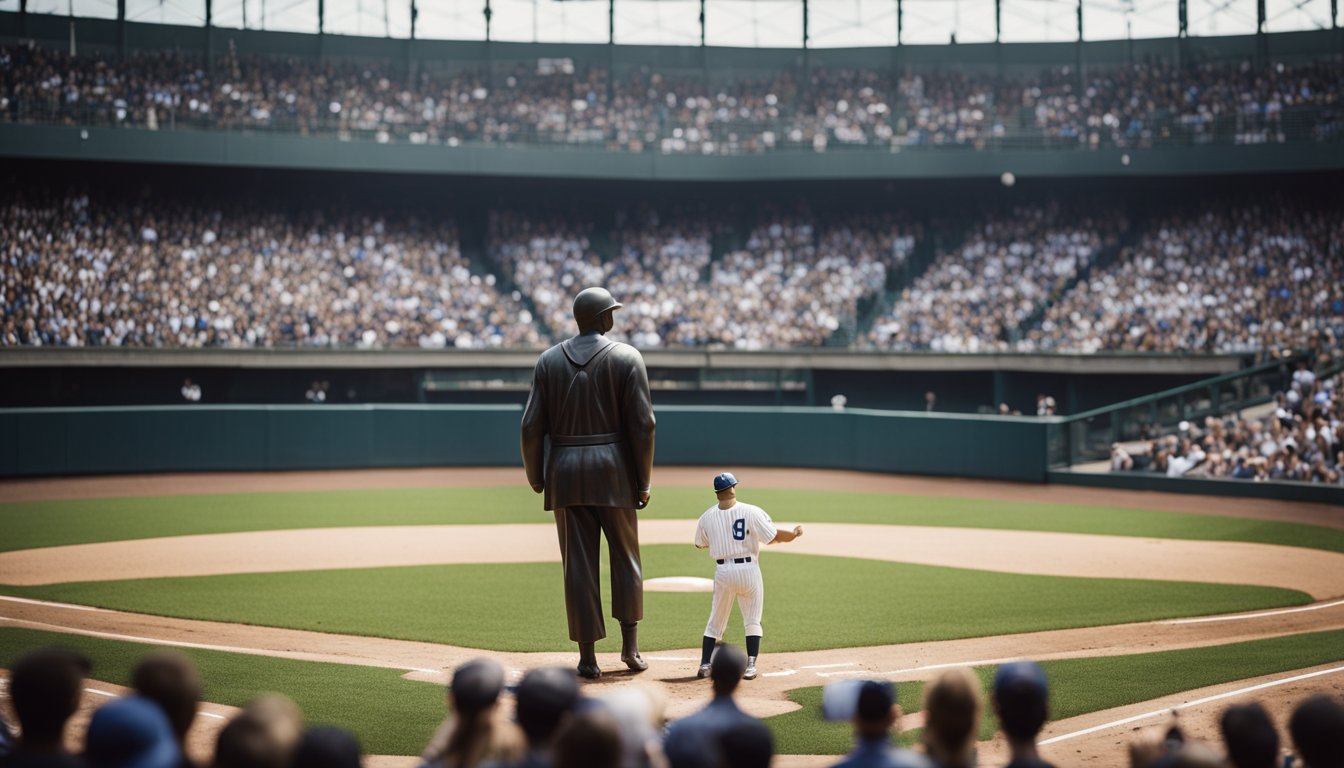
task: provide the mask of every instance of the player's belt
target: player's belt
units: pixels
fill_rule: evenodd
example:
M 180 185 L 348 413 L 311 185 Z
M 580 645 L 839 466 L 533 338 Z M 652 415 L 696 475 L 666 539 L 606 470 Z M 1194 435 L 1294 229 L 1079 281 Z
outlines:
M 620 442 L 620 433 L 603 433 L 599 434 L 574 436 L 564 435 L 552 435 L 550 439 L 553 446 L 590 446 L 610 444 Z
M 752 562 L 752 557 L 748 556 L 748 557 L 739 558 L 735 558 L 730 561 L 737 564 L 749 563 Z M 716 563 L 720 565 L 724 564 L 728 561 L 725 559 L 717 559 Z

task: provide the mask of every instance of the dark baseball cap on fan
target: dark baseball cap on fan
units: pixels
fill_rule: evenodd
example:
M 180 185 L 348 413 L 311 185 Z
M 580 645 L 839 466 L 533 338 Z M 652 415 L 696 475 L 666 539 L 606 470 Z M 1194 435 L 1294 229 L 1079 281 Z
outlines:
M 716 476 L 713 483 L 714 489 L 716 493 L 721 492 L 738 484 L 738 481 L 732 473 L 724 472 Z

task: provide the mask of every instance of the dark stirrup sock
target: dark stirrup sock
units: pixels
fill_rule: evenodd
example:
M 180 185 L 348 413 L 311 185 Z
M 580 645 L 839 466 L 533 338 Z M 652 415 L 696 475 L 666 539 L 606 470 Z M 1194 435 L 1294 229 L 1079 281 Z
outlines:
M 710 664 L 713 651 L 717 642 L 715 638 L 704 636 L 702 642 L 702 650 L 701 665 Z
M 759 651 L 761 639 L 762 639 L 760 635 L 748 635 L 746 638 L 746 655 L 750 658 L 754 658 L 759 655 Z

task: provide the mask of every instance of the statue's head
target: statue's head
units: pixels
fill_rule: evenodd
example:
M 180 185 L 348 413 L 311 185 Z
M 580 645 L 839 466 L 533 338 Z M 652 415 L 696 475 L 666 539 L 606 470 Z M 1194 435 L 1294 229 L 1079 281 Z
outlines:
M 573 306 L 573 315 L 581 333 L 596 329 L 604 333 L 610 330 L 613 324 L 612 314 L 614 310 L 623 306 L 603 287 L 590 287 L 580 292 L 575 298 Z

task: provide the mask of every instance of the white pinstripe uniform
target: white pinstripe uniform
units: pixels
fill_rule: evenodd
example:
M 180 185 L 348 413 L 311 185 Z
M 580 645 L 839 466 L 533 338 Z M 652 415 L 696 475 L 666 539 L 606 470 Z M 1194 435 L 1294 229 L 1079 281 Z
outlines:
M 737 501 L 730 507 L 722 510 L 717 504 L 706 511 L 699 519 L 695 535 L 695 546 L 702 548 L 708 547 L 712 558 L 717 562 L 714 581 L 713 602 L 710 616 L 704 635 L 718 640 L 723 637 L 735 597 L 741 609 L 746 635 L 762 635 L 761 619 L 763 611 L 764 587 L 759 564 L 759 547 L 774 540 L 777 530 L 768 514 L 759 507 Z

